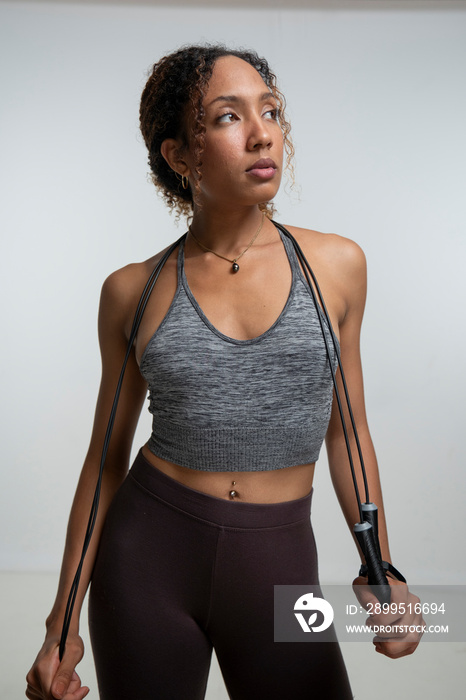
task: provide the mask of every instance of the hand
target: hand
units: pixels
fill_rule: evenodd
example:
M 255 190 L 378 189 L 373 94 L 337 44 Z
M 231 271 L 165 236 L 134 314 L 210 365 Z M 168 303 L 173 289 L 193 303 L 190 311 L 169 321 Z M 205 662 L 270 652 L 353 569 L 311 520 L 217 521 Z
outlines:
M 387 575 L 388 582 L 391 587 L 391 594 L 390 611 L 373 613 L 366 619 L 366 624 L 372 628 L 388 627 L 392 628 L 385 632 L 379 631 L 373 639 L 376 651 L 391 658 L 399 658 L 413 653 L 417 647 L 423 634 L 422 630 L 425 624 L 417 605 L 421 600 L 411 593 L 407 585 Z M 358 600 L 365 609 L 377 609 L 378 600 L 368 584 L 368 578 L 359 576 L 353 582 L 353 589 Z
M 84 645 L 81 638 L 77 635 L 68 635 L 65 652 L 61 663 L 59 659 L 59 638 L 47 638 L 26 678 L 27 683 L 26 696 L 30 700 L 82 700 L 89 692 L 89 688 L 81 685 L 81 681 L 74 668 L 84 656 Z

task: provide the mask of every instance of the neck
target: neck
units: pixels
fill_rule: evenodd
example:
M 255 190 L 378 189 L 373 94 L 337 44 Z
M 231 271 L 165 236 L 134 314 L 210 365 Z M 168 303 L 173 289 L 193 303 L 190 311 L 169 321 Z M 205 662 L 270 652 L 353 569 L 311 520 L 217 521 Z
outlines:
M 245 210 L 230 212 L 209 210 L 203 208 L 194 212 L 193 219 L 190 227 L 196 237 L 205 246 L 223 255 L 233 258 L 248 245 L 261 223 L 263 215 L 256 205 Z

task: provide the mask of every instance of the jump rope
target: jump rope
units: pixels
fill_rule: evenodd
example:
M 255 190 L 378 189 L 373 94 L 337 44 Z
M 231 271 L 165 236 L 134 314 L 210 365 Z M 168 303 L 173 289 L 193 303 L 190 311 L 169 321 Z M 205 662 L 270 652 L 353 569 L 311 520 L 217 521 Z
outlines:
M 359 576 L 368 576 L 368 582 L 381 604 L 388 604 L 391 598 L 390 587 L 385 572 L 389 572 L 400 581 L 407 582 L 400 572 L 388 562 L 382 561 L 378 533 L 378 510 L 376 505 L 370 501 L 369 492 L 363 456 L 354 418 L 341 359 L 339 347 L 318 282 L 299 244 L 289 231 L 279 223 L 271 221 L 291 242 L 300 263 L 317 312 L 328 359 L 346 446 L 359 513 L 360 521 L 354 525 L 354 532 L 366 562 L 359 570 Z M 118 381 L 103 444 L 98 477 L 80 559 L 71 587 L 66 607 L 59 648 L 59 656 L 60 662 L 63 657 L 85 557 L 90 543 L 97 516 L 104 467 L 112 432 L 125 371 L 144 312 L 161 270 L 170 256 L 186 237 L 187 232 L 169 247 L 156 265 L 147 281 L 140 298 L 135 314 L 124 359 Z M 344 394 L 357 449 L 364 486 L 366 502 L 362 503 L 357 482 L 350 441 L 329 343 L 325 330 L 322 315 L 324 316 L 330 333 L 333 349 L 338 361 Z

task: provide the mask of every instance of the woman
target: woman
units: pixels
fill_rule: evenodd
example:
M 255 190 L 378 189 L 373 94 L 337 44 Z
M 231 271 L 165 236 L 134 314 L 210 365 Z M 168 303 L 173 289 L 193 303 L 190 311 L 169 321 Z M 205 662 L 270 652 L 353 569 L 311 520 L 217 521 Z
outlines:
M 103 285 L 98 322 L 103 371 L 92 437 L 73 504 L 57 598 L 47 622 L 47 638 L 28 676 L 27 698 L 79 700 L 88 693 L 74 670 L 84 651 L 79 632 L 79 611 L 90 579 L 90 627 L 101 698 L 109 699 L 171 698 L 193 700 L 204 696 L 213 645 L 231 698 L 308 698 L 310 690 L 319 698 L 344 700 L 352 696 L 337 641 L 320 644 L 273 643 L 273 585 L 318 583 L 316 550 L 309 518 L 314 468 L 324 436 L 337 495 L 350 528 L 359 519 L 341 426 L 332 399 L 331 374 L 316 309 L 289 239 L 271 220 L 271 201 L 279 189 L 285 152 L 289 163 L 292 151 L 282 99 L 267 63 L 252 52 L 235 52 L 220 46 L 193 47 L 168 55 L 155 65 L 141 99 L 141 127 L 155 184 L 178 214 L 193 212 L 189 232 L 166 262 L 147 306 L 128 365 L 104 473 L 98 519 L 87 556 L 63 661 L 58 660 L 58 645 L 66 600 L 79 557 L 93 494 L 107 420 L 139 296 L 160 255 L 114 272 Z M 289 227 L 316 272 L 339 343 L 365 459 L 372 499 L 379 505 L 382 559 L 390 560 L 376 460 L 365 417 L 359 341 L 366 286 L 364 254 L 356 244 L 342 237 Z M 148 387 L 154 431 L 127 475 L 132 439 Z M 393 657 L 413 652 L 417 636 L 375 641 L 377 651 Z M 400 600 L 410 596 L 406 586 L 390 580 Z

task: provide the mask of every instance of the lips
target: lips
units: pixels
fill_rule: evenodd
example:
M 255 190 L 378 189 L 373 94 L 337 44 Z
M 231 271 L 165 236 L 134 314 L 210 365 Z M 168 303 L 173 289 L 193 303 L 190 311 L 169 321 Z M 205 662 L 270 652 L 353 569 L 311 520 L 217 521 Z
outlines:
M 262 158 L 255 162 L 247 171 L 249 172 L 252 170 L 263 169 L 267 169 L 272 168 L 276 169 L 277 167 L 275 163 L 272 159 L 268 158 Z
M 252 175 L 261 179 L 268 179 L 274 176 L 277 170 L 277 165 L 272 159 L 268 158 L 262 158 L 255 162 L 251 167 L 247 169 L 247 173 Z

